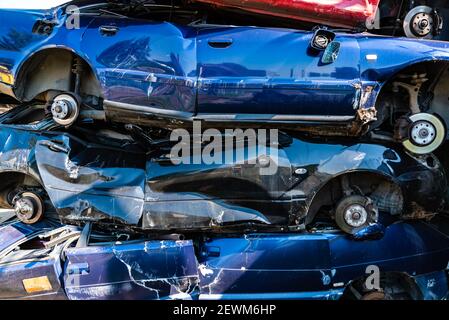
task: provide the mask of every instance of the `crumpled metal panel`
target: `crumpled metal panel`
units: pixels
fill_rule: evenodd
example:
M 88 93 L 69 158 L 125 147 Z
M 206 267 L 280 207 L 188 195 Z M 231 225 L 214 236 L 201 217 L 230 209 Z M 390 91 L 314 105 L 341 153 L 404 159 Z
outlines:
M 46 190 L 50 198 L 62 217 L 73 221 L 108 220 L 112 223 L 127 223 L 133 225 L 137 225 L 141 217 L 143 204 L 145 176 L 144 168 L 145 158 L 143 154 L 133 154 L 129 151 L 105 147 L 94 147 L 65 135 L 54 135 L 51 140 L 45 139 L 38 141 L 35 148 L 35 154 L 40 174 Z
M 28 260 L 5 264 L 5 260 L 0 259 L 0 271 L 4 276 L 0 277 L 0 298 L 18 298 L 49 299 L 60 298 L 92 300 L 208 299 L 338 299 L 351 282 L 367 275 L 366 268 L 371 265 L 378 266 L 381 272 L 397 272 L 407 276 L 418 288 L 422 299 L 437 300 L 447 297 L 448 287 L 446 267 L 449 254 L 449 238 L 446 233 L 436 231 L 435 226 L 425 222 L 399 222 L 394 218 L 382 214 L 381 219 L 386 226 L 384 236 L 376 240 L 360 241 L 340 232 L 314 233 L 263 234 L 257 233 L 222 237 L 198 238 L 194 240 L 140 240 L 121 242 L 90 243 L 86 246 L 65 248 L 66 261 L 61 269 L 60 248 L 49 254 L 44 249 L 40 258 L 32 263 Z M 33 295 L 25 293 L 21 280 L 47 276 L 53 290 Z M 44 225 L 35 228 L 37 234 L 49 229 Z M 0 237 L 8 230 L 1 226 Z M 21 223 L 12 223 L 17 227 L 26 227 Z
M 286 18 L 296 19 L 311 22 L 334 26 L 352 27 L 364 24 L 368 17 L 373 17 L 376 12 L 380 0 L 285 0 L 195 0 L 193 1 L 207 3 L 216 5 L 220 7 L 228 7 L 242 9 L 247 11 Z
M 198 281 L 198 266 L 192 241 L 166 240 L 139 240 L 119 242 L 90 243 L 86 246 L 74 246 L 78 240 L 80 230 L 75 227 L 63 227 L 47 220 L 31 226 L 17 221 L 0 225 L 0 239 L 6 241 L 1 243 L 7 250 L 0 251 L 0 299 L 72 299 L 76 300 L 111 299 L 115 300 L 130 299 L 136 300 L 159 299 L 196 299 L 199 292 Z M 62 234 L 67 230 L 74 231 L 65 233 L 72 236 L 65 238 L 63 234 L 59 242 L 41 242 L 40 237 L 54 235 L 58 232 Z M 105 235 L 96 235 L 105 239 Z
M 33 225 L 27 225 L 23 223 L 13 221 L 9 223 L 5 223 L 0 226 L 0 258 L 2 255 L 4 250 L 18 242 L 26 238 L 43 230 L 49 230 L 55 226 L 54 222 L 53 224 L 46 221 L 39 222 Z
M 50 200 L 64 222 L 79 223 L 90 221 L 100 222 L 111 227 L 124 226 L 156 231 L 201 230 L 213 230 L 227 226 L 235 226 L 250 223 L 261 228 L 265 226 L 283 228 L 289 225 L 298 228 L 306 222 L 310 206 L 317 192 L 328 182 L 339 175 L 351 172 L 369 172 L 381 175 L 399 184 L 404 193 L 405 203 L 412 203 L 430 211 L 436 210 L 441 204 L 446 186 L 444 171 L 435 157 L 433 167 L 429 167 L 425 160 L 414 158 L 390 147 L 367 143 L 311 141 L 290 137 L 280 144 L 278 152 L 278 170 L 273 175 L 261 175 L 260 162 L 248 162 L 254 156 L 245 151 L 245 157 L 224 165 L 206 164 L 192 165 L 174 164 L 167 160 L 165 152 L 153 152 L 149 157 L 134 146 L 123 148 L 87 143 L 67 134 L 45 132 L 37 133 L 4 125 L 1 131 L 3 141 L 17 141 L 3 144 L 4 148 L 0 150 L 0 158 L 21 159 L 21 165 L 16 172 L 31 173 L 39 181 L 49 195 Z M 4 167 L 0 163 L 0 173 L 11 172 L 11 168 L 6 161 Z
M 52 255 L 49 255 L 42 260 L 30 261 L 25 260 L 16 262 L 13 266 L 7 264 L 5 265 L 0 265 L 0 288 L 3 288 L 0 292 L 0 299 L 31 299 L 44 300 L 48 299 L 52 300 L 59 299 L 66 299 L 60 282 L 61 270 L 59 257 L 55 254 Z M 41 292 L 37 292 L 27 291 L 21 279 L 40 279 L 44 278 L 48 286 L 46 289 Z
M 20 172 L 36 176 L 35 168 L 33 162 L 34 146 L 39 136 L 38 133 L 25 130 L 16 129 L 18 130 L 0 130 L 0 160 L 2 171 L 7 171 Z
M 201 245 L 199 260 L 199 269 L 201 289 L 200 299 L 260 299 L 264 298 L 305 299 L 338 299 L 342 294 L 346 285 L 353 281 L 366 276 L 366 268 L 371 265 L 378 266 L 381 272 L 398 272 L 410 275 L 419 286 L 425 299 L 443 299 L 448 291 L 447 276 L 442 272 L 433 272 L 446 269 L 449 253 L 449 237 L 439 232 L 424 222 L 408 223 L 387 219 L 385 234 L 381 239 L 368 241 L 354 241 L 350 236 L 339 233 L 311 233 L 276 235 L 251 234 L 243 236 L 213 239 Z M 433 279 L 431 287 L 426 286 L 424 281 Z
M 1 224 L 0 229 L 0 299 L 36 299 L 40 300 L 51 299 L 65 299 L 65 295 L 63 289 L 60 279 L 62 272 L 60 261 L 61 247 L 54 249 L 43 249 L 31 258 L 28 255 L 32 252 L 25 250 L 22 252 L 13 250 L 20 244 L 35 236 L 54 229 L 60 226 L 56 223 L 45 220 L 33 225 L 27 225 L 21 222 L 13 221 L 9 223 Z M 42 288 L 42 281 L 47 286 Z
M 192 241 L 177 241 L 167 240 L 117 244 L 112 243 L 101 246 L 94 245 L 83 248 L 71 248 L 66 251 L 67 261 L 65 267 L 65 273 L 64 280 L 66 293 L 69 299 L 78 300 L 101 300 L 110 299 L 114 300 L 131 299 L 145 300 L 150 299 L 191 298 L 198 294 L 198 279 L 197 264 Z
M 229 205 L 220 207 L 221 200 L 205 195 L 201 195 L 195 199 L 188 197 L 186 202 L 182 203 L 183 193 L 166 190 L 164 197 L 159 197 L 146 186 L 146 179 L 150 186 L 157 188 L 157 184 L 153 184 L 144 169 L 146 154 L 135 154 L 121 150 L 98 146 L 90 146 L 65 135 L 53 136 L 51 140 L 41 140 L 37 142 L 35 155 L 41 177 L 46 190 L 52 202 L 57 209 L 64 221 L 80 222 L 87 221 L 101 221 L 105 223 L 121 224 L 158 230 L 207 228 L 227 222 L 250 221 L 269 223 L 261 214 L 243 207 L 238 207 L 234 210 L 229 210 Z M 200 183 L 201 177 L 199 172 L 194 180 Z M 227 213 L 223 214 L 226 207 Z
M 288 223 L 290 197 L 286 193 L 290 187 L 290 178 L 292 174 L 292 166 L 284 150 L 279 149 L 277 159 L 278 169 L 275 175 L 260 175 L 263 168 L 257 160 L 261 157 L 246 147 L 235 152 L 236 159 L 228 163 L 194 164 L 192 156 L 187 159 L 188 163 L 174 164 L 169 161 L 163 161 L 164 155 L 156 157 L 147 163 L 147 180 L 143 218 L 143 228 L 149 229 L 161 226 L 165 229 L 176 229 L 182 226 L 187 229 L 206 228 L 212 228 L 234 223 L 251 222 L 261 225 L 284 224 Z M 224 159 L 228 151 L 224 150 L 216 153 Z M 265 154 L 272 155 L 276 153 L 268 146 Z

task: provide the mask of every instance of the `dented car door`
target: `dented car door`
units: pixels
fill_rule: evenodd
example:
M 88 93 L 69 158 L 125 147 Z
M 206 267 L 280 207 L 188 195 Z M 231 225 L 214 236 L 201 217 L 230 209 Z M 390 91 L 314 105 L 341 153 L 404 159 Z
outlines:
M 73 221 L 88 221 L 93 220 L 114 223 L 125 223 L 137 225 L 140 219 L 143 203 L 145 176 L 145 156 L 137 151 L 125 150 L 118 147 L 109 147 L 86 143 L 71 136 L 65 135 L 56 135 L 51 139 L 37 141 L 35 148 L 35 155 L 38 168 L 47 192 L 62 219 Z
M 225 162 L 206 164 L 200 159 L 200 163 L 173 163 L 165 149 L 153 150 L 148 160 L 146 154 L 130 145 L 123 148 L 84 142 L 71 135 L 59 135 L 55 134 L 38 140 L 34 149 L 36 164 L 45 189 L 52 203 L 63 221 L 72 223 L 77 222 L 95 221 L 107 224 L 116 224 L 139 227 L 148 230 L 197 230 L 251 222 L 264 225 L 287 225 L 292 211 L 292 194 L 288 192 L 292 184 L 292 167 L 284 148 L 291 143 L 291 139 L 283 137 L 280 145 L 273 147 L 266 146 L 264 151 L 243 145 L 234 140 L 234 147 L 219 154 Z
M 199 78 L 198 110 L 199 116 L 215 120 L 225 116 L 229 120 L 275 120 L 282 121 L 318 120 L 335 121 L 349 120 L 354 117 L 359 101 L 357 85 L 360 81 L 359 62 L 360 58 L 358 44 L 352 35 L 338 34 L 335 40 L 342 43 L 337 60 L 332 63 L 322 63 L 323 52 L 311 50 L 310 45 L 314 33 L 287 29 L 248 27 L 205 27 L 200 30 L 198 38 L 198 56 Z
M 187 26 L 178 26 L 169 22 L 157 21 L 148 21 L 104 16 L 96 18 L 87 30 L 83 38 L 82 49 L 95 65 L 104 93 L 104 104 L 105 110 L 111 119 L 119 118 L 124 122 L 127 118 L 136 119 L 136 115 L 143 117 L 158 114 L 186 117 L 192 116 L 195 111 L 196 87 L 196 30 Z
M 233 148 L 219 149 L 223 144 L 219 143 L 213 153 L 213 159 L 208 159 L 203 156 L 210 156 L 204 149 L 202 160 L 201 154 L 195 153 L 194 149 L 185 152 L 188 156 L 177 158 L 169 158 L 164 153 L 156 157 L 147 163 L 147 179 L 146 198 L 142 221 L 144 229 L 210 229 L 232 225 L 238 226 L 247 223 L 254 223 L 258 225 L 287 225 L 292 209 L 292 195 L 288 192 L 292 182 L 292 165 L 283 148 L 291 141 L 287 140 L 275 147 L 267 145 L 262 152 L 261 145 L 241 144 L 242 140 L 236 136 Z M 203 160 L 212 162 L 206 164 Z
M 66 293 L 69 299 L 76 300 L 98 300 L 109 299 L 118 300 L 127 299 L 136 300 L 190 298 L 198 293 L 198 280 L 197 263 L 192 242 L 184 241 L 164 240 L 166 241 L 135 241 L 119 243 L 100 243 L 78 248 L 71 248 L 66 251 L 67 260 L 65 266 L 65 273 L 64 280 Z

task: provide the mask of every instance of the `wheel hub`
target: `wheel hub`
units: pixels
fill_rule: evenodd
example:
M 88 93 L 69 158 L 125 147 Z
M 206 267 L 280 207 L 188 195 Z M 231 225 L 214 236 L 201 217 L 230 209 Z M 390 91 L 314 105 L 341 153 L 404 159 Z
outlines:
M 408 120 L 410 124 L 407 134 L 408 135 L 407 139 L 402 142 L 407 151 L 420 155 L 428 154 L 434 151 L 443 144 L 446 138 L 446 128 L 443 122 L 437 116 L 427 113 L 418 113 L 410 116 Z
M 70 95 L 66 94 L 62 94 L 54 98 L 51 108 L 51 112 L 55 122 L 61 125 L 68 126 L 72 125 L 76 120 L 79 114 L 79 107 L 78 103 L 75 98 Z
M 433 37 L 434 26 L 439 23 L 435 19 L 434 13 L 432 8 L 427 6 L 418 6 L 409 11 L 409 12 L 404 19 L 403 26 L 406 37 L 417 38 L 427 38 L 429 39 Z
M 27 224 L 33 224 L 39 221 L 43 218 L 44 214 L 44 204 L 41 198 L 36 194 L 32 192 L 25 192 L 17 196 L 13 201 L 15 213 L 19 220 Z
M 27 198 L 21 198 L 16 201 L 14 209 L 15 209 L 16 215 L 20 218 L 29 219 L 33 218 L 33 217 L 35 213 L 35 206 L 32 200 Z
M 367 222 L 368 218 L 368 214 L 365 208 L 362 206 L 358 204 L 353 204 L 355 205 L 350 205 L 345 211 L 344 218 L 346 223 L 350 226 L 354 228 L 356 228 L 362 226 Z
M 429 14 L 425 13 L 419 13 L 413 18 L 412 23 L 412 28 L 415 34 L 416 33 L 419 37 L 424 37 L 431 33 L 433 24 L 433 19 Z
M 52 107 L 52 113 L 53 117 L 60 119 L 66 119 L 71 109 L 70 102 L 65 100 L 58 100 L 60 101 L 55 101 Z
M 411 129 L 411 133 L 410 136 L 413 143 L 419 146 L 425 146 L 430 144 L 435 140 L 436 136 L 436 130 L 435 126 L 431 123 L 427 121 L 419 121 L 416 123 L 414 123 Z

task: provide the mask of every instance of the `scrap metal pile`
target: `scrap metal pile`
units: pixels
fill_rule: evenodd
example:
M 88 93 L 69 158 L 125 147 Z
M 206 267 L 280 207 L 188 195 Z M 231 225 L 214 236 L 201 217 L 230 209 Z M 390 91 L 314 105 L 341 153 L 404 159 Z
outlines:
M 0 115 L 0 207 L 14 210 L 16 217 L 0 225 L 0 298 L 139 299 L 311 298 L 330 299 L 444 299 L 448 294 L 449 229 L 445 216 L 449 208 L 448 185 L 449 51 L 445 28 L 447 5 L 439 1 L 230 1 L 224 0 L 172 1 L 83 1 L 72 1 L 51 10 L 0 10 L 0 104 L 6 111 Z M 367 267 L 377 265 L 382 275 L 382 290 L 364 286 Z

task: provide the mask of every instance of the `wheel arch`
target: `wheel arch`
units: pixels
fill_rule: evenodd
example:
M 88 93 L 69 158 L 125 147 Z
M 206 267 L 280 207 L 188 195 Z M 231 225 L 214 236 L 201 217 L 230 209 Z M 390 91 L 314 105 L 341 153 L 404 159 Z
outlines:
M 3 183 L 0 183 L 0 208 L 12 208 L 8 198 L 9 194 L 14 188 L 18 184 L 29 186 L 35 186 L 39 187 L 44 188 L 40 178 L 29 172 L 21 171 L 6 170 L 0 172 L 0 181 Z
M 400 188 L 403 197 L 404 195 L 404 191 L 399 181 L 392 175 L 382 171 L 370 169 L 354 169 L 340 172 L 324 182 L 318 186 L 310 197 L 308 198 L 306 206 L 306 211 L 307 213 L 305 223 L 307 225 L 313 221 L 318 213 L 322 205 L 319 204 L 323 197 L 328 194 L 328 188 L 331 188 L 334 183 L 339 183 L 339 181 L 343 176 L 362 175 L 370 176 L 377 179 L 381 181 L 392 183 Z
M 366 103 L 362 103 L 361 108 L 369 108 L 373 105 L 382 119 L 384 93 L 387 93 L 401 74 L 410 74 L 413 72 L 417 72 L 418 74 L 425 73 L 428 75 L 429 79 L 422 87 L 432 86 L 433 87 L 432 91 L 434 96 L 430 105 L 431 110 L 445 121 L 446 126 L 449 127 L 449 110 L 448 106 L 449 102 L 449 96 L 447 93 L 449 89 L 449 57 L 441 56 L 443 57 L 427 57 L 402 67 L 390 75 L 386 78 L 379 82 L 379 88 L 374 91 L 376 95 L 375 99 L 365 99 Z M 370 127 L 375 127 L 381 123 L 377 122 L 373 122 Z
M 29 101 L 50 90 L 63 91 L 69 91 L 72 84 L 72 76 L 73 58 L 79 58 L 84 70 L 82 77 L 81 84 L 81 92 L 102 98 L 103 92 L 98 74 L 92 64 L 86 56 L 77 52 L 71 48 L 66 46 L 57 46 L 53 45 L 43 47 L 30 53 L 20 64 L 17 69 L 15 79 L 14 94 L 19 101 Z M 39 77 L 44 74 L 44 77 Z
M 408 69 L 417 68 L 417 67 L 440 63 L 449 65 L 449 56 L 444 55 L 440 56 L 437 55 L 433 56 L 429 54 L 420 58 L 414 59 L 409 63 L 407 63 L 394 69 L 394 71 L 383 78 L 379 79 L 382 87 L 390 81 Z

